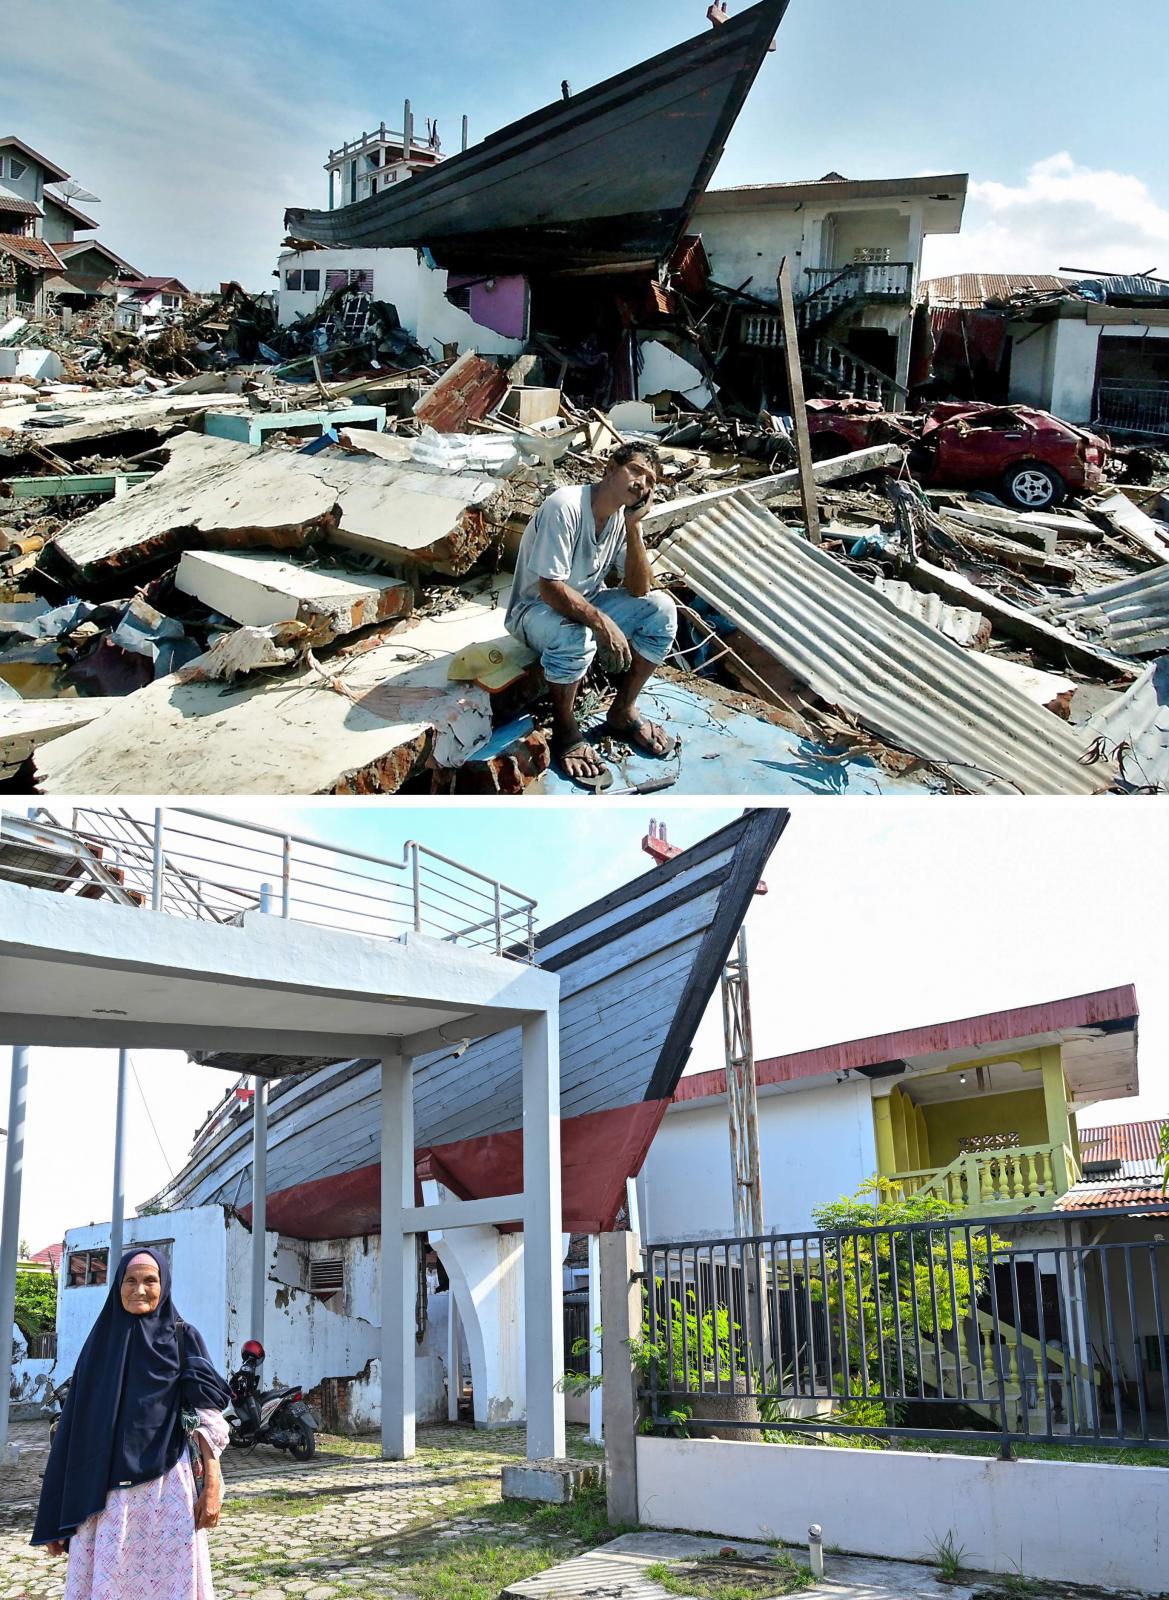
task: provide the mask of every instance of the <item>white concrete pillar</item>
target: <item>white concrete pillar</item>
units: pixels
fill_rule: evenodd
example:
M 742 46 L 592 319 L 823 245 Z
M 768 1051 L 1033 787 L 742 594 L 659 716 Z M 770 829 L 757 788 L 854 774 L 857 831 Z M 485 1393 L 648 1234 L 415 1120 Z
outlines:
M 448 1421 L 453 1423 L 458 1421 L 458 1409 L 461 1392 L 461 1353 L 460 1349 L 457 1305 L 452 1285 L 448 1294 L 447 1357 Z
M 527 1455 L 529 1459 L 563 1458 L 565 1448 L 564 1395 L 558 1385 L 563 1373 L 563 1292 L 561 1266 L 561 1186 L 558 1005 L 525 1021 L 522 1028 L 525 1342 L 527 1420 Z
M 603 1443 L 602 1391 L 596 1380 L 602 1376 L 602 1355 L 600 1337 L 596 1331 L 601 1322 L 600 1299 L 600 1268 L 599 1235 L 588 1235 L 588 1307 L 589 1375 L 594 1384 L 589 1393 L 589 1440 L 597 1445 Z
M 114 1148 L 113 1184 L 109 1254 L 109 1277 L 112 1282 L 114 1272 L 123 1252 L 125 1197 L 125 1103 L 127 1083 L 128 1052 L 122 1049 L 118 1053 Z
M 28 1084 L 28 1047 L 14 1046 L 12 1050 L 10 1089 L 5 1156 L 2 1223 L 0 1227 L 0 1350 L 6 1352 L 0 1374 L 3 1384 L 0 1394 L 0 1463 L 6 1459 L 8 1434 L 8 1396 L 11 1337 L 14 1318 L 17 1264 L 19 1253 L 19 1228 Z
M 415 1453 L 415 1353 L 416 1237 L 403 1232 L 403 1210 L 414 1205 L 414 1122 L 412 1057 L 386 1055 L 381 1061 L 381 1317 L 382 1321 L 381 1394 L 382 1458 L 407 1459 Z
M 256 1075 L 253 1079 L 253 1143 L 251 1273 L 249 1336 L 263 1344 L 264 1337 L 267 1270 L 266 1235 L 266 1209 L 267 1187 L 266 1163 L 267 1149 L 267 1119 L 266 1080 Z

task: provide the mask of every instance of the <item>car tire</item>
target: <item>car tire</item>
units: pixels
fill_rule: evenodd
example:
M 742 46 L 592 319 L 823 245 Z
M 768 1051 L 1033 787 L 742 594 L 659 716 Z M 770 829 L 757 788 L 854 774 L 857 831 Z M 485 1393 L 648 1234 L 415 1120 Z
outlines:
M 297 1419 L 292 1431 L 288 1447 L 290 1455 L 297 1460 L 309 1460 L 315 1455 L 315 1431 L 301 1419 Z
M 1023 511 L 1045 511 L 1061 503 L 1067 493 L 1064 481 L 1054 469 L 1039 461 L 1022 461 L 1011 466 L 1004 475 L 1002 482 L 1004 495 L 1009 504 Z

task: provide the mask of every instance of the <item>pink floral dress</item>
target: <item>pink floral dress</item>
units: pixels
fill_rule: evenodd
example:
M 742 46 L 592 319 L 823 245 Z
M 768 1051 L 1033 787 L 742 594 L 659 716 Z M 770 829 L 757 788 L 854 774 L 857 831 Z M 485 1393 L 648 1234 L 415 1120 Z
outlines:
M 64 1600 L 179 1600 L 214 1600 L 207 1533 L 194 1527 L 195 1484 L 186 1451 L 165 1476 L 126 1488 L 112 1488 L 102 1511 L 84 1522 L 70 1540 Z M 228 1429 L 221 1412 L 199 1409 L 197 1428 L 217 1460 L 228 1442 Z

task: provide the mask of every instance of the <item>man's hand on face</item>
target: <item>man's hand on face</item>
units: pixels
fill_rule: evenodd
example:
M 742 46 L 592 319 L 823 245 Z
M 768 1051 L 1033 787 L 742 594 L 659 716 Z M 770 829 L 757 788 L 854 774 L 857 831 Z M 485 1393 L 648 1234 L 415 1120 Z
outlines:
M 624 633 L 611 619 L 600 612 L 597 622 L 592 629 L 607 668 L 622 673 L 628 671 L 632 664 L 632 654 L 630 645 Z

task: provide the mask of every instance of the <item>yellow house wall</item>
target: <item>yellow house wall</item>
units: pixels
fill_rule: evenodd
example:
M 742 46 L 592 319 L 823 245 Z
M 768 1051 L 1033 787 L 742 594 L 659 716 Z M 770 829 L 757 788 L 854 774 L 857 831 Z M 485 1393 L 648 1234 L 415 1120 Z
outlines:
M 979 1095 L 968 1099 L 929 1105 L 924 1108 L 933 1163 L 938 1168 L 946 1166 L 960 1154 L 959 1139 L 997 1133 L 1016 1132 L 1022 1145 L 1042 1145 L 1048 1142 L 1045 1100 L 1042 1088 L 997 1095 Z

